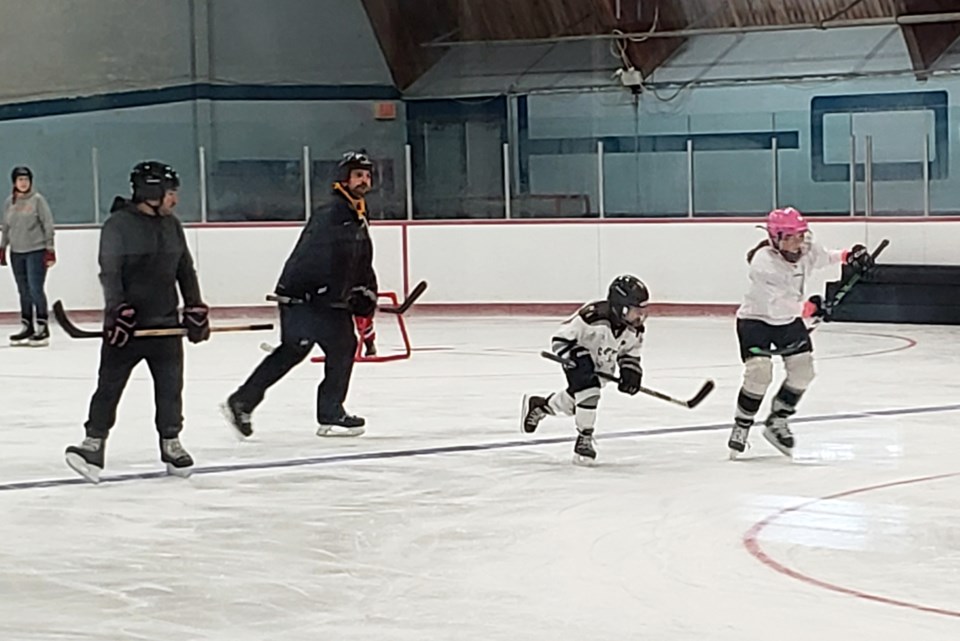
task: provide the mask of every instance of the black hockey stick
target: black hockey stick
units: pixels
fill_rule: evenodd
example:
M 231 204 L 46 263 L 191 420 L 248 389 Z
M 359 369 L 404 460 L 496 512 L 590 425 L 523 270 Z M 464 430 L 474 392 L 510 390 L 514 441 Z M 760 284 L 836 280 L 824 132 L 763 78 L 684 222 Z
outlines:
M 394 306 L 378 307 L 378 310 L 382 312 L 401 315 L 407 312 L 425 292 L 428 286 L 427 281 L 423 280 L 418 283 L 408 294 L 399 306 L 393 307 Z
M 58 323 L 71 338 L 81 339 L 104 338 L 104 331 L 86 330 L 77 326 L 69 319 L 61 301 L 57 300 L 53 305 L 54 316 Z M 187 328 L 177 327 L 172 328 L 147 328 L 135 330 L 132 335 L 139 338 L 146 337 L 181 336 L 187 336 Z M 210 332 L 267 331 L 274 330 L 274 325 L 270 323 L 264 324 L 250 324 L 246 325 L 211 327 Z
M 823 320 L 829 322 L 830 316 L 835 308 L 841 303 L 849 292 L 862 278 L 870 269 L 855 272 L 843 282 L 830 300 L 825 302 L 823 306 L 823 315 L 815 319 L 808 331 L 813 332 Z M 755 346 L 748 349 L 752 355 L 761 356 L 789 356 L 797 353 L 807 345 L 807 340 L 792 342 L 782 348 L 770 350 Z M 889 244 L 889 239 L 883 239 L 871 254 L 871 263 L 875 266 L 876 260 Z
M 397 314 L 401 315 L 408 311 L 422 295 L 428 287 L 427 281 L 420 281 L 401 303 L 399 306 L 378 306 L 377 310 L 383 313 Z M 298 305 L 308 302 L 303 299 L 271 293 L 266 295 L 265 300 L 287 305 Z
M 715 384 L 713 380 L 707 380 L 695 394 L 688 400 L 684 400 L 678 399 L 658 391 L 641 386 L 638 390 L 645 394 L 685 408 L 692 409 L 701 403 L 715 388 Z M 559 363 L 567 369 L 573 368 L 575 364 L 574 362 L 547 351 L 542 351 L 541 356 L 546 359 Z M 602 372 L 596 372 L 598 377 L 612 382 L 619 383 L 620 379 L 613 375 Z

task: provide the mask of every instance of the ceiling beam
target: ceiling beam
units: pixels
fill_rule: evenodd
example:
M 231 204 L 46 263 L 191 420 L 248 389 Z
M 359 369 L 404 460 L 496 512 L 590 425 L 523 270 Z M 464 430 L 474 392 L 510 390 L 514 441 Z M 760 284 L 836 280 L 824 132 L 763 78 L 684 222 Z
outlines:
M 615 40 L 623 38 L 680 38 L 705 35 L 738 34 L 806 30 L 822 30 L 865 27 L 870 26 L 906 26 L 927 25 L 960 21 L 960 11 L 932 14 L 887 16 L 830 21 L 821 23 L 811 22 L 780 24 L 771 24 L 700 28 L 670 28 L 653 32 L 635 31 L 621 34 L 599 33 L 552 37 L 485 40 L 451 40 L 439 38 L 422 43 L 424 47 L 443 47 L 466 46 L 479 44 L 496 45 L 546 44 L 566 42 L 600 40 Z
M 901 32 L 909 54 L 916 79 L 924 79 L 928 77 L 934 65 L 960 36 L 960 15 L 956 20 L 951 21 L 923 24 L 900 24 Z M 918 18 L 942 12 L 946 9 L 955 7 L 956 3 L 950 0 L 901 0 L 894 3 L 894 10 L 902 17 Z

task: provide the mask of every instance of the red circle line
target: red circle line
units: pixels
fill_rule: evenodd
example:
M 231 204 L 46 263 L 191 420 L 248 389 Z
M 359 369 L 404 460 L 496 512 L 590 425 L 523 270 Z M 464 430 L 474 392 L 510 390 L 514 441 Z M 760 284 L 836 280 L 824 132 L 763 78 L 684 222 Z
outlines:
M 785 515 L 803 510 L 813 505 L 821 502 L 887 488 L 938 480 L 960 476 L 960 472 L 954 472 L 885 483 L 859 488 L 825 496 L 777 511 L 754 524 L 743 536 L 743 543 L 749 553 L 765 565 L 777 572 L 816 587 L 874 602 L 952 617 L 960 618 L 960 611 L 929 606 L 869 593 L 827 582 L 802 573 L 779 562 L 767 554 L 760 545 L 759 538 L 763 530 L 769 525 Z

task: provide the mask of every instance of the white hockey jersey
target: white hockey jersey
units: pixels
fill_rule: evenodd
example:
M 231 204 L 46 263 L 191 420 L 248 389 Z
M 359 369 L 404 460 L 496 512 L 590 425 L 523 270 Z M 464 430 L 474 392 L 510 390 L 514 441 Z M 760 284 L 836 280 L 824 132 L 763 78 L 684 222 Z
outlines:
M 611 325 L 611 312 L 607 301 L 599 301 L 584 305 L 578 312 L 565 321 L 554 335 L 552 341 L 552 349 L 558 356 L 566 356 L 572 348 L 578 345 L 587 349 L 592 357 L 596 371 L 613 375 L 617 374 L 617 366 L 628 359 L 635 361 L 639 366 L 644 330 L 625 326 L 615 332 Z
M 750 264 L 749 275 L 749 288 L 737 313 L 738 318 L 759 320 L 772 325 L 786 325 L 801 317 L 805 298 L 805 282 L 810 272 L 843 261 L 844 252 L 824 249 L 821 245 L 811 242 L 801 258 L 795 263 L 788 262 L 775 248 L 765 247 L 757 251 Z

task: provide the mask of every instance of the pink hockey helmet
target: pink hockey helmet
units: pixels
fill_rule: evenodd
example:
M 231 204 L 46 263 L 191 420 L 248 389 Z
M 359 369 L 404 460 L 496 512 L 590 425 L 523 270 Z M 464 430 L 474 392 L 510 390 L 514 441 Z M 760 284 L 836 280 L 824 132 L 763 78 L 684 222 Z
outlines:
M 770 212 L 767 217 L 766 228 L 771 240 L 778 241 L 786 236 L 806 233 L 809 229 L 806 221 L 798 210 L 792 207 L 787 207 L 780 209 L 776 209 Z

